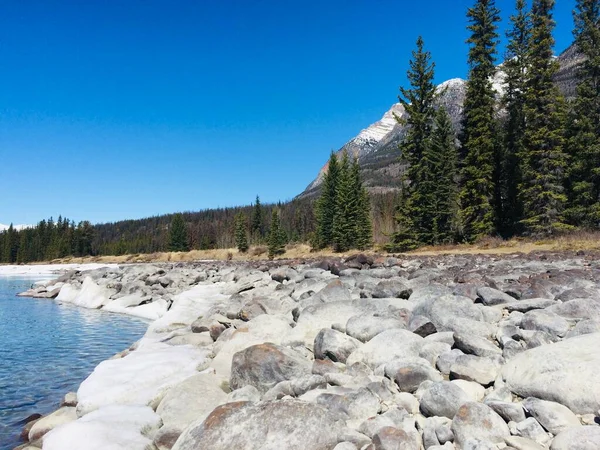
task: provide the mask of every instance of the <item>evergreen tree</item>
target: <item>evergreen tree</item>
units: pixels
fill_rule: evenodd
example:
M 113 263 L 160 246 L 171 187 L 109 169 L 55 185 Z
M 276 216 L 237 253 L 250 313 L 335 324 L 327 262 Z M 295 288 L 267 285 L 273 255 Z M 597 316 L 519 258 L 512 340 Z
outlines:
M 505 83 L 506 89 L 503 101 L 507 114 L 504 130 L 504 150 L 501 182 L 502 202 L 502 216 L 499 222 L 499 231 L 505 236 L 510 236 L 519 232 L 519 223 L 522 218 L 523 210 L 518 194 L 519 185 L 521 181 L 521 173 L 519 157 L 523 152 L 525 128 L 526 127 L 524 107 L 528 68 L 528 58 L 531 35 L 531 23 L 525 0 L 517 0 L 516 7 L 516 14 L 511 17 L 512 28 L 507 32 L 508 44 L 504 68 L 506 75 Z
M 173 252 L 184 252 L 189 251 L 188 237 L 187 228 L 182 214 L 179 213 L 174 215 L 170 225 L 169 236 L 169 250 Z
M 423 38 L 419 37 L 416 44 L 417 48 L 413 51 L 407 76 L 411 87 L 407 89 L 401 87 L 399 99 L 406 112 L 407 119 L 396 118 L 399 122 L 408 126 L 407 132 L 400 146 L 402 158 L 408 165 L 402 179 L 402 199 L 397 213 L 398 231 L 392 235 L 390 249 L 405 250 L 416 245 L 416 241 L 426 241 L 430 239 L 431 223 L 428 218 L 433 200 L 432 193 L 431 178 L 428 173 L 429 168 L 426 159 L 429 146 L 435 113 L 434 103 L 436 99 L 436 87 L 433 81 L 435 64 L 431 62 L 431 54 L 424 49 Z M 412 230 L 405 229 L 410 223 Z
M 353 247 L 356 237 L 357 209 L 358 207 L 357 200 L 353 195 L 353 190 L 350 165 L 348 155 L 344 150 L 339 168 L 338 181 L 335 192 L 335 205 L 332 234 L 334 250 L 338 252 L 346 251 Z
M 337 156 L 332 151 L 323 180 L 322 185 L 320 198 L 317 200 L 315 214 L 317 223 L 316 226 L 316 239 L 318 247 L 322 248 L 333 244 L 333 226 L 336 204 L 336 191 L 338 184 L 339 170 Z
M 455 240 L 457 229 L 458 196 L 457 175 L 458 158 L 455 140 L 455 134 L 451 120 L 445 108 L 441 107 L 436 111 L 435 124 L 432 134 L 431 143 L 427 152 L 429 164 L 429 177 L 432 181 L 432 200 L 430 215 L 431 219 L 431 238 L 433 244 L 451 243 Z
M 253 210 L 251 232 L 260 240 L 263 235 L 263 214 L 259 196 L 257 195 Z
M 577 71 L 578 80 L 577 95 L 569 115 L 569 127 L 567 148 L 571 159 L 569 174 L 569 207 L 566 214 L 571 223 L 590 228 L 600 228 L 600 0 L 577 0 L 576 8 L 574 12 L 575 26 L 574 33 L 576 46 L 586 58 Z
M 470 45 L 468 62 L 470 67 L 463 114 L 462 154 L 464 158 L 462 172 L 462 188 L 460 194 L 462 220 L 466 240 L 471 241 L 494 232 L 498 206 L 498 187 L 496 182 L 499 174 L 498 161 L 497 125 L 494 114 L 495 94 L 491 81 L 496 69 L 495 65 L 496 49 L 498 41 L 497 24 L 500 20 L 499 11 L 495 6 L 495 0 L 476 0 L 476 4 L 468 10 L 467 16 L 470 24 L 468 28 L 471 34 L 467 41 Z
M 411 204 L 411 200 L 406 183 L 402 182 L 398 203 L 396 208 L 395 217 L 396 229 L 392 236 L 391 241 L 384 246 L 387 252 L 406 252 L 416 249 L 419 245 L 411 212 L 414 210 Z
M 271 225 L 269 233 L 268 244 L 269 257 L 271 260 L 274 256 L 285 253 L 284 247 L 285 243 L 281 226 L 280 221 L 280 213 L 278 208 L 273 208 L 272 215 Z
M 236 217 L 235 222 L 235 240 L 237 248 L 239 252 L 244 253 L 248 250 L 249 247 L 246 232 L 246 221 L 245 217 L 243 213 L 239 213 Z
M 360 173 L 360 166 L 357 157 L 354 157 L 351 169 L 350 178 L 350 183 L 353 190 L 352 194 L 355 200 L 356 205 L 355 224 L 356 229 L 354 238 L 353 247 L 362 250 L 372 247 L 373 238 L 373 231 L 371 215 L 371 206 L 369 194 L 363 185 Z
M 524 218 L 522 222 L 526 232 L 533 235 L 546 235 L 567 229 L 563 221 L 563 212 L 566 199 L 563 185 L 566 166 L 566 156 L 563 150 L 564 140 L 564 101 L 553 81 L 553 77 L 559 65 L 553 58 L 553 50 L 554 40 L 551 34 L 555 24 L 552 18 L 554 0 L 534 0 L 532 10 L 532 26 L 531 47 L 529 57 L 530 62 L 525 100 L 525 110 L 526 127 L 524 137 L 524 148 L 522 152 L 522 181 L 520 191 L 520 198 L 524 207 Z

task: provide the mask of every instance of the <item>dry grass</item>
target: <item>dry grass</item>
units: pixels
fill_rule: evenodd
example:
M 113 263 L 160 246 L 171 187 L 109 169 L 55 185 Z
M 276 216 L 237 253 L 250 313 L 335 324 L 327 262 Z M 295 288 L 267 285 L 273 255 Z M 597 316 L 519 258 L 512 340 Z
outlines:
M 475 244 L 464 244 L 423 247 L 407 254 L 413 256 L 429 256 L 459 254 L 511 254 L 518 253 L 576 251 L 600 251 L 600 232 L 592 232 L 578 231 L 569 234 L 545 240 L 538 240 L 519 238 L 508 240 L 503 240 L 499 238 L 485 238 Z M 165 252 L 149 254 L 141 254 L 117 256 L 106 256 L 79 258 L 66 258 L 50 261 L 50 263 L 74 263 L 78 264 L 87 263 L 114 263 L 118 264 L 135 263 L 166 262 L 185 262 L 209 260 L 258 261 L 267 259 L 268 248 L 264 246 L 252 246 L 247 253 L 241 253 L 234 249 L 195 250 L 183 253 Z M 334 253 L 330 248 L 311 252 L 311 246 L 304 244 L 288 244 L 286 248 L 286 253 L 274 259 L 314 259 L 330 257 L 345 257 L 357 252 L 353 251 L 345 253 Z M 383 254 L 381 250 L 371 250 L 363 253 L 372 255 Z

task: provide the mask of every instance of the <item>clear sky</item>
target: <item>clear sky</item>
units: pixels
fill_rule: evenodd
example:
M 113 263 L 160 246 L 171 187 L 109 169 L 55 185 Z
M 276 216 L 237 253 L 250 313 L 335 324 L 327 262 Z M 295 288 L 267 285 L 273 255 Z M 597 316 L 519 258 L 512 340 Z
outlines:
M 421 33 L 437 64 L 436 82 L 466 75 L 465 12 L 472 0 L 393 1 L 389 0 L 235 0 L 85 0 L 0 0 L 0 223 L 34 223 L 51 215 L 102 222 L 180 211 L 251 203 L 258 193 L 264 202 L 292 199 L 315 177 L 332 149 L 336 149 L 382 115 L 397 99 L 398 87 L 406 83 L 405 74 L 416 37 Z M 557 54 L 571 43 L 573 0 L 559 0 L 555 11 Z M 497 0 L 504 17 L 503 30 L 512 11 L 514 0 Z

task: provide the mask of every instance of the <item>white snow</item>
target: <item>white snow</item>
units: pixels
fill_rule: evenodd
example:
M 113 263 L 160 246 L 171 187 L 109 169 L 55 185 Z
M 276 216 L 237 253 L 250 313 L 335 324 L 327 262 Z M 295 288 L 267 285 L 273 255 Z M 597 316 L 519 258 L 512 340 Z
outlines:
M 19 231 L 27 228 L 31 228 L 34 226 L 30 225 L 26 225 L 23 224 L 19 225 L 13 225 L 13 229 L 17 231 Z M 0 223 L 0 232 L 8 230 L 10 227 L 10 225 L 8 225 Z
M 74 289 L 72 285 L 67 284 L 62 287 L 57 299 L 61 301 L 72 303 L 78 306 L 93 309 L 98 309 L 110 302 L 110 296 L 114 295 L 116 291 L 100 285 L 96 284 L 91 277 L 85 277 L 84 281 L 80 290 Z M 64 292 L 65 290 L 65 295 L 60 295 Z
M 96 367 L 91 375 L 81 384 L 77 393 L 78 402 L 77 409 L 78 416 L 83 416 L 102 407 L 110 405 L 130 405 L 155 406 L 169 388 L 197 373 L 198 366 L 205 364 L 211 354 L 211 350 L 194 347 L 190 345 L 174 346 L 155 341 L 141 339 L 144 345 L 139 345 L 137 349 L 122 358 L 108 360 L 101 363 Z
M 120 313 L 152 320 L 160 319 L 168 310 L 168 304 L 165 300 L 161 299 L 139 306 L 135 305 L 123 305 L 129 302 L 123 302 L 122 300 L 132 296 L 123 297 L 116 300 L 113 300 L 102 308 L 103 310 L 111 312 Z
M 97 269 L 107 267 L 117 267 L 117 264 L 103 264 L 91 263 L 89 264 L 57 264 L 53 265 L 49 264 L 31 265 L 0 265 L 0 276 L 13 277 L 33 277 L 40 278 L 55 277 L 65 272 L 73 270 L 84 271 Z
M 375 143 L 379 142 L 385 138 L 394 128 L 397 124 L 395 117 L 395 115 L 402 116 L 404 113 L 404 107 L 399 103 L 395 103 L 384 115 L 381 119 L 360 132 L 351 142 L 358 142 L 356 141 L 367 142 L 372 141 Z
M 91 413 L 73 422 L 54 429 L 43 438 L 43 450 L 145 450 L 151 447 L 153 436 L 161 425 L 161 418 L 151 408 L 144 406 L 107 406 Z
M 454 78 L 444 82 L 437 86 L 437 91 L 439 92 L 445 89 L 449 89 L 458 88 L 462 86 L 466 83 L 466 81 L 460 78 Z

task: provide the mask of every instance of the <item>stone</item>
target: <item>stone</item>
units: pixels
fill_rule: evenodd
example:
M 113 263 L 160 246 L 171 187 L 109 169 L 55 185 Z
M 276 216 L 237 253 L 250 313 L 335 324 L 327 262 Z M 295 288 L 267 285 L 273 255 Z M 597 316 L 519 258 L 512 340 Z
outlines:
M 352 300 L 350 292 L 342 283 L 339 279 L 331 281 L 322 289 L 311 297 L 308 304 L 314 304 L 335 302 L 342 301 L 347 301 Z
M 574 337 L 586 334 L 600 333 L 600 320 L 589 319 L 591 320 L 582 320 L 577 323 L 574 328 L 569 331 L 565 337 L 568 338 Z
M 377 313 L 373 314 L 364 314 L 351 317 L 346 324 L 346 333 L 350 336 L 362 342 L 367 342 L 377 335 L 387 330 L 398 328 L 406 328 L 407 323 L 396 318 L 383 316 Z
M 529 397 L 522 402 L 523 406 L 528 413 L 533 417 L 548 431 L 555 436 L 568 428 L 582 426 L 577 416 L 566 407 L 556 402 L 546 401 L 531 397 Z
M 227 399 L 226 403 L 241 402 L 251 402 L 256 403 L 261 400 L 261 394 L 254 386 L 248 385 L 239 389 L 232 391 L 227 395 Z
M 436 361 L 436 366 L 441 373 L 445 375 L 449 375 L 452 364 L 454 364 L 459 356 L 464 355 L 462 351 L 458 349 L 453 349 L 449 351 L 440 354 Z
M 420 349 L 423 344 L 423 338 L 408 331 L 403 329 L 393 329 L 382 332 L 371 340 L 353 352 L 347 359 L 347 364 L 351 365 L 357 362 L 363 362 L 374 369 L 394 359 L 418 356 Z
M 61 407 L 64 406 L 75 407 L 77 404 L 77 396 L 76 392 L 68 392 L 64 397 L 62 402 L 61 403 Z
M 512 435 L 518 436 L 530 439 L 541 445 L 545 445 L 551 440 L 551 436 L 546 432 L 534 417 L 530 417 L 518 423 L 510 423 L 509 428 Z
M 534 310 L 547 308 L 555 304 L 554 300 L 542 298 L 535 298 L 531 299 L 523 300 L 503 305 L 503 308 L 510 312 L 520 312 L 525 313 Z
M 500 416 L 487 406 L 481 403 L 470 402 L 464 404 L 460 407 L 453 420 L 452 428 L 455 438 L 455 445 L 460 449 L 470 448 L 466 445 L 469 439 L 476 439 L 496 444 L 504 444 L 505 437 L 511 436 L 507 425 Z
M 458 379 L 450 381 L 454 384 L 461 388 L 465 392 L 467 393 L 472 400 L 478 402 L 482 401 L 485 396 L 485 388 L 479 384 L 474 382 Z
M 422 382 L 427 380 L 434 381 L 442 381 L 443 377 L 433 368 L 427 360 L 420 358 L 411 357 L 394 360 L 385 365 L 385 372 L 386 376 L 395 381 L 401 392 L 414 393 Z
M 314 354 L 316 359 L 325 359 L 327 358 L 334 362 L 338 362 L 345 363 L 348 357 L 351 353 L 362 345 L 360 341 L 335 330 L 326 328 L 321 330 L 314 340 Z
M 378 397 L 369 390 L 364 388 L 358 390 L 343 388 L 337 388 L 338 393 L 321 393 L 316 399 L 316 403 L 324 407 L 329 411 L 334 411 L 338 414 L 342 414 L 347 419 L 358 420 L 363 421 L 378 414 L 381 407 Z
M 574 299 L 564 303 L 557 304 L 549 308 L 547 310 L 567 319 L 573 319 L 582 320 L 587 319 L 600 320 L 600 299 L 590 298 L 582 298 L 578 299 Z
M 438 416 L 445 417 L 452 419 L 462 405 L 471 401 L 469 395 L 456 385 L 447 381 L 442 381 L 433 384 L 426 390 L 420 400 L 420 408 L 422 413 L 427 417 Z
M 398 449 L 407 450 L 419 450 L 420 446 L 415 444 L 414 439 L 408 435 L 405 431 L 392 427 L 383 427 L 372 439 L 375 450 L 394 450 Z
M 247 385 L 251 385 L 257 388 L 260 392 L 265 393 L 281 381 L 288 380 L 311 374 L 312 363 L 296 352 L 288 348 L 269 343 L 252 346 L 233 355 L 230 384 L 233 389 L 238 389 Z
M 159 450 L 170 450 L 183 430 L 194 421 L 206 418 L 213 409 L 227 401 L 227 394 L 221 389 L 219 379 L 212 373 L 202 373 L 189 378 L 170 389 L 160 403 L 156 411 L 163 421 L 163 425 L 159 430 L 155 438 L 155 443 Z
M 521 327 L 525 330 L 536 330 L 546 332 L 556 340 L 566 335 L 570 328 L 570 324 L 567 320 L 555 313 L 553 313 L 547 310 L 534 310 L 526 313 L 523 317 L 521 323 Z
M 483 357 L 493 357 L 502 355 L 502 351 L 498 347 L 488 340 L 477 336 L 460 333 L 454 333 L 455 347 L 461 350 L 465 353 Z
M 575 414 L 581 414 L 596 413 L 600 408 L 600 379 L 598 375 L 600 371 L 600 333 L 594 333 L 571 338 L 557 343 L 545 345 L 528 350 L 516 356 L 505 364 L 502 370 L 502 375 L 507 387 L 514 393 L 522 397 L 535 397 L 539 399 L 557 402 L 567 407 Z
M 478 287 L 476 292 L 478 297 L 484 305 L 491 306 L 502 304 L 510 303 L 514 302 L 514 298 L 506 293 L 490 287 Z
M 35 423 L 30 429 L 28 437 L 29 441 L 35 441 L 39 439 L 50 431 L 60 426 L 77 420 L 76 408 L 72 407 L 64 406 L 50 414 L 39 419 Z
M 217 408 L 202 422 L 196 422 L 186 429 L 173 448 L 173 450 L 229 450 L 233 449 L 256 450 L 318 450 L 334 447 L 338 442 L 338 437 L 344 426 L 338 421 L 336 416 L 321 406 L 296 400 L 290 400 L 255 404 L 241 403 L 230 403 Z
M 517 436 L 511 436 L 505 438 L 505 443 L 516 450 L 546 450 L 548 446 L 543 446 L 534 441 L 530 439 Z
M 516 423 L 524 421 L 526 419 L 525 412 L 522 405 L 518 403 L 513 403 L 498 401 L 489 401 L 488 402 L 486 398 L 485 404 L 491 408 L 498 414 L 507 422 L 511 421 Z
M 488 358 L 479 357 L 471 355 L 460 355 L 451 366 L 450 371 L 450 375 L 451 379 L 463 379 L 469 381 L 473 381 L 484 386 L 488 386 L 493 383 L 500 372 L 501 365 L 495 360 Z
M 550 448 L 552 450 L 596 450 L 600 448 L 600 426 L 583 426 L 576 428 L 572 428 L 562 432 L 554 438 Z

